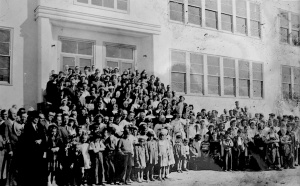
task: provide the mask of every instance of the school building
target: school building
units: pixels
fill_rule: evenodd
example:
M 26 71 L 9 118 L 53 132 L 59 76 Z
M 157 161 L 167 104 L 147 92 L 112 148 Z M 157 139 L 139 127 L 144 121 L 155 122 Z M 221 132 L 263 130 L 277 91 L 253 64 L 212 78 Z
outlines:
M 72 67 L 77 65 L 81 67 L 93 65 L 100 69 L 107 67 L 118 67 L 122 70 L 130 68 L 140 70 L 145 69 L 148 73 L 160 77 L 162 82 L 171 85 L 178 95 L 185 95 L 187 103 L 194 104 L 196 110 L 203 108 L 221 111 L 225 108 L 232 109 L 236 100 L 240 101 L 240 106 L 247 106 L 251 112 L 295 114 L 299 114 L 298 101 L 300 94 L 300 1 L 296 0 L 50 0 L 0 0 L 0 106 L 5 109 L 15 104 L 27 107 L 35 107 L 43 101 L 43 95 L 51 70 L 61 71 L 66 64 Z

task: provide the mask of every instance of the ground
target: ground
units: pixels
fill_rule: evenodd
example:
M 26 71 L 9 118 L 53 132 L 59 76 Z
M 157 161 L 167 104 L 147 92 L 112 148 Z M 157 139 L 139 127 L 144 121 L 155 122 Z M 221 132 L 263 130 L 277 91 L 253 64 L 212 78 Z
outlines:
M 146 183 L 133 183 L 132 186 L 154 186 L 158 185 L 165 186 L 204 186 L 208 185 L 217 186 L 263 186 L 300 186 L 300 166 L 296 169 L 289 169 L 281 171 L 268 171 L 246 172 L 239 172 L 241 171 L 233 172 L 211 171 L 192 171 L 180 173 L 174 172 L 170 174 L 169 179 L 161 182 L 157 181 Z

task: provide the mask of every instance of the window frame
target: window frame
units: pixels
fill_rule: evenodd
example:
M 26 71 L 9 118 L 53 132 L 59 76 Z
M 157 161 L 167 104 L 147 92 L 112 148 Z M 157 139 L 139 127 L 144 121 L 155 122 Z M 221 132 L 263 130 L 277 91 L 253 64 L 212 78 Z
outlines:
M 75 66 L 81 67 L 80 66 L 80 59 L 90 59 L 91 61 L 91 66 L 94 65 L 95 65 L 96 58 L 95 51 L 96 41 L 92 40 L 91 40 L 76 38 L 67 37 L 59 36 L 58 38 L 59 44 L 60 42 L 59 47 L 60 45 L 59 50 L 60 58 L 58 68 L 59 68 L 58 71 L 62 71 L 64 70 L 63 59 L 65 57 L 74 57 L 75 59 Z M 92 55 L 77 54 L 71 53 L 62 52 L 62 40 L 72 41 L 79 42 L 85 42 L 92 43 Z
M 281 78 L 281 94 L 283 99 L 285 100 L 296 99 L 295 98 L 294 94 L 295 92 L 295 83 L 294 81 L 295 77 L 294 70 L 297 69 L 295 68 L 300 69 L 300 67 L 293 66 L 287 65 L 281 65 L 281 72 L 280 70 Z M 290 83 L 284 82 L 283 73 L 283 69 L 284 67 L 289 68 L 291 72 L 290 75 Z M 290 85 L 289 89 L 290 95 L 289 95 L 288 99 L 284 96 L 283 84 L 287 84 Z
M 104 67 L 108 67 L 107 64 L 108 61 L 115 62 L 119 63 L 117 64 L 121 74 L 120 62 L 121 63 L 131 63 L 132 65 L 132 69 L 135 70 L 136 70 L 136 63 L 137 55 L 136 57 L 137 51 L 137 47 L 134 45 L 124 44 L 118 43 L 104 42 L 103 45 L 103 59 L 104 64 L 103 65 Z M 120 47 L 125 46 L 122 48 L 129 48 L 133 49 L 133 59 L 129 59 L 117 58 L 107 57 L 106 54 L 107 50 L 107 46 L 115 46 Z
M 14 29 L 10 27 L 2 27 L 1 25 L 0 29 L 3 30 L 9 30 L 10 34 L 9 51 L 9 55 L 0 55 L 3 56 L 9 56 L 10 60 L 9 58 L 9 82 L 4 81 L 0 81 L 0 85 L 9 86 L 13 86 L 13 63 L 12 65 L 13 61 L 13 45 L 14 37 L 13 39 L 14 33 Z
M 88 3 L 87 4 L 85 3 L 78 2 L 78 0 L 73 0 L 74 5 L 83 6 L 93 8 L 105 10 L 109 11 L 113 11 L 115 12 L 129 14 L 130 12 L 130 0 L 127 0 L 127 10 L 122 10 L 117 8 L 117 4 L 118 0 L 114 0 L 114 8 L 107 7 L 94 5 L 90 2 L 93 0 L 88 0 Z
M 298 38 L 299 44 L 297 45 L 296 46 L 293 42 L 293 38 L 292 33 L 294 31 L 296 31 L 296 29 L 293 29 L 292 22 L 292 15 L 298 16 L 299 22 L 300 25 L 300 14 L 298 13 L 297 13 L 282 9 L 278 9 L 278 15 L 280 16 L 282 12 L 287 13 L 288 15 L 288 28 L 284 28 L 287 29 L 288 29 L 288 42 L 282 42 L 281 39 L 281 25 L 280 18 L 279 16 L 278 23 L 279 27 L 278 28 L 279 38 L 279 42 L 280 44 L 289 45 L 293 47 L 300 47 L 300 32 L 300 28 L 298 28 Z
M 249 99 L 260 100 L 265 99 L 265 92 L 264 63 L 262 62 L 245 59 L 232 58 L 232 57 L 216 55 L 212 54 L 181 50 L 177 49 L 172 49 L 171 47 L 170 52 L 170 56 L 169 81 L 172 89 L 172 77 L 171 72 L 172 74 L 172 52 L 184 52 L 186 57 L 185 56 L 186 61 L 185 66 L 186 64 L 185 78 L 186 82 L 185 91 L 183 92 L 177 92 L 181 95 L 186 95 L 204 97 L 234 98 Z M 190 84 L 191 84 L 190 79 L 190 67 L 191 69 L 190 56 L 191 54 L 202 55 L 203 57 L 203 91 L 202 89 L 203 94 L 199 93 L 191 93 Z M 219 83 L 220 91 L 219 89 L 220 95 L 208 94 L 208 76 L 212 76 L 208 74 L 208 69 L 207 58 L 208 56 L 219 57 L 219 79 L 220 85 Z M 224 74 L 224 64 L 223 59 L 229 59 L 234 60 L 234 65 L 235 75 L 234 79 L 235 83 L 235 96 L 229 95 L 225 95 L 224 90 L 225 89 L 224 78 L 228 78 Z M 249 64 L 249 80 L 248 78 L 249 84 L 249 96 L 240 96 L 239 91 L 239 66 L 238 61 L 247 61 Z M 254 97 L 253 81 L 257 81 L 252 76 L 253 71 L 252 64 L 257 63 L 262 65 L 262 97 Z
M 180 3 L 182 2 L 179 2 L 179 0 L 169 0 L 168 6 L 169 12 L 168 10 L 169 14 L 169 20 L 172 22 L 180 24 L 185 24 L 187 19 L 185 13 L 186 10 L 185 5 L 185 0 L 181 0 L 184 2 Z M 183 15 L 182 19 L 183 18 L 182 22 L 180 21 L 175 20 L 171 19 L 171 2 L 173 3 L 182 4 L 183 10 L 182 15 L 183 13 L 182 17 Z
M 233 23 L 235 27 L 234 32 L 239 35 L 246 36 L 250 36 L 249 34 L 249 30 L 248 21 L 249 23 L 248 17 L 249 9 L 247 5 L 248 0 L 247 2 L 247 0 L 244 1 L 245 3 L 246 16 L 244 17 L 240 16 L 242 15 L 237 15 L 237 7 L 236 5 L 238 4 L 235 4 L 235 9 L 233 10 L 235 15 L 235 23 Z M 237 31 L 237 18 L 245 19 L 245 24 L 246 22 L 245 27 L 246 25 L 245 32 L 246 33 L 242 33 L 238 31 Z M 236 0 L 235 2 L 237 2 Z
M 221 30 L 227 32 L 233 33 L 234 31 L 233 14 L 234 10 L 233 9 L 233 2 L 234 4 L 233 0 L 229 0 L 231 3 L 231 14 L 228 13 L 223 11 L 222 8 L 222 0 L 221 1 L 220 6 L 219 4 L 221 11 L 220 9 L 221 21 L 220 19 L 221 25 Z M 230 31 L 226 30 L 224 30 L 222 24 L 223 22 L 222 15 L 230 16 L 231 18 L 231 29 Z M 227 24 L 229 23 L 227 22 L 226 22 Z
M 187 24 L 192 26 L 201 27 L 203 26 L 203 13 L 202 13 L 203 11 L 202 6 L 203 8 L 202 0 L 200 0 L 200 7 L 199 5 L 191 4 L 187 1 L 187 16 L 186 21 L 187 19 Z M 189 18 L 190 14 L 189 11 L 189 7 L 198 8 L 200 9 L 200 23 L 199 25 L 189 22 Z

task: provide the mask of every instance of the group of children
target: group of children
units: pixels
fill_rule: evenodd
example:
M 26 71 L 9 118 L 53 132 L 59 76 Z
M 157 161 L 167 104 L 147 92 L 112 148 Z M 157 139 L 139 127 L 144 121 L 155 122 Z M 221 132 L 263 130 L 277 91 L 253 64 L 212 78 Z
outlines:
M 216 110 L 195 112 L 193 105 L 187 105 L 183 96 L 177 97 L 175 92 L 160 82 L 160 79 L 152 75 L 149 78 L 145 71 L 140 72 L 127 70 L 120 74 L 117 68 L 108 68 L 103 70 L 103 74 L 97 69 L 86 67 L 83 72 L 66 67 L 65 71 L 51 75 L 50 80 L 47 84 L 45 105 L 36 116 L 32 108 L 27 111 L 22 107 L 17 113 L 11 110 L 1 110 L 0 119 L 0 135 L 7 144 L 17 140 L 16 144 L 22 144 L 22 135 L 26 134 L 26 126 L 32 125 L 35 131 L 39 131 L 37 140 L 33 141 L 39 150 L 45 152 L 36 158 L 42 158 L 40 169 L 45 169 L 48 185 L 60 185 L 64 186 L 75 185 L 129 184 L 133 181 L 141 182 L 146 181 L 164 180 L 168 178 L 170 173 L 175 171 L 179 173 L 190 170 L 203 170 L 207 169 L 228 171 L 252 169 L 257 170 L 293 168 L 298 165 L 298 157 L 300 133 L 299 128 L 299 118 L 285 115 L 276 117 L 272 113 L 267 121 L 262 114 L 256 114 L 253 118 L 246 107 L 241 109 L 238 100 L 234 108 L 219 115 Z M 7 156 L 18 151 L 23 145 L 17 145 L 15 149 L 8 149 L 5 145 L 0 155 Z M 17 175 L 25 172 L 13 170 Z M 14 121 L 14 112 L 17 116 Z M 18 166 L 12 168 L 18 170 Z M 1 178 L 4 178 L 2 170 Z M 13 169 L 9 168 L 8 173 Z

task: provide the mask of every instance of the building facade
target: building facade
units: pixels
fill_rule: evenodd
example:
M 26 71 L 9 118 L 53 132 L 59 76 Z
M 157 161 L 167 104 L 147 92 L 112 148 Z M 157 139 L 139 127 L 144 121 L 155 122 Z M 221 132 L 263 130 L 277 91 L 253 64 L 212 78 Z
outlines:
M 168 84 L 180 95 L 185 95 L 187 103 L 192 103 L 196 110 L 203 108 L 221 111 L 225 108 L 234 108 L 234 101 L 240 101 L 241 106 L 247 106 L 251 112 L 255 112 L 283 114 L 299 114 L 298 99 L 300 92 L 300 2 L 295 0 L 50 0 L 9 0 L 0 0 L 0 107 L 7 108 L 14 104 L 26 107 L 35 106 L 43 101 L 43 94 L 51 71 L 60 72 L 65 65 L 82 67 L 93 65 L 97 68 L 101 69 L 105 67 L 118 67 L 122 69 L 144 69 L 149 73 L 159 77 L 163 83 Z

